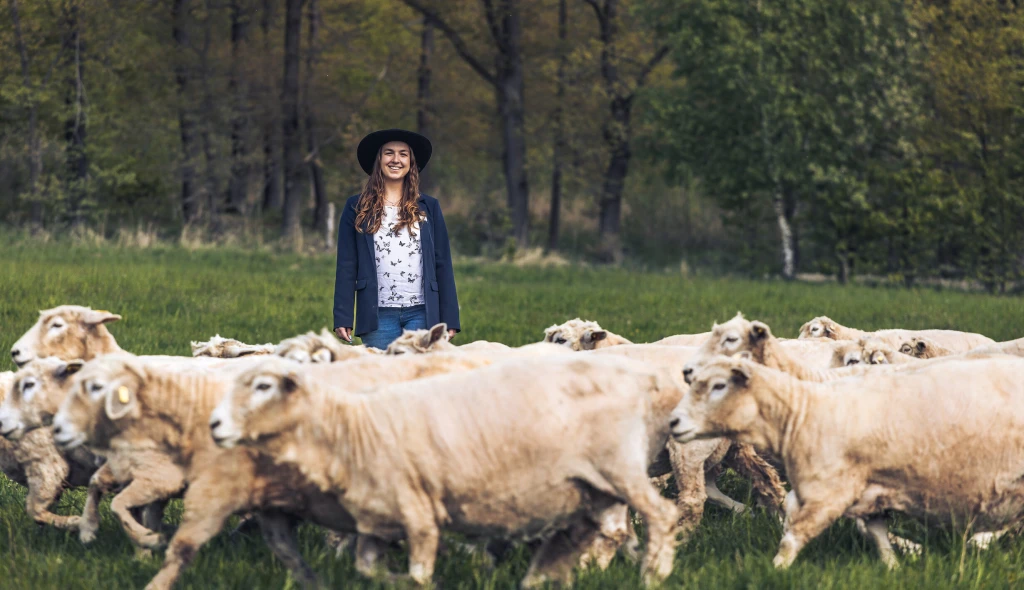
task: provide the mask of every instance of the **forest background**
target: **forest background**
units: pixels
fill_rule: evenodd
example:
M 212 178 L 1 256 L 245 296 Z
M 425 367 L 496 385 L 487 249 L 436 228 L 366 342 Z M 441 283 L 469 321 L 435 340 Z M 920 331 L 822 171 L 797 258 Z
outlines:
M 430 136 L 436 151 L 424 176 L 424 191 L 441 199 L 456 252 L 466 256 L 502 257 L 536 249 L 583 261 L 791 278 L 806 272 L 829 275 L 844 283 L 861 274 L 904 285 L 950 280 L 999 292 L 1019 289 L 1024 261 L 1024 8 L 1009 0 L 3 0 L 0 29 L 0 219 L 8 230 L 44 239 L 118 240 L 142 245 L 159 239 L 309 251 L 329 248 L 333 213 L 366 179 L 353 157 L 358 139 L 373 129 L 404 126 Z

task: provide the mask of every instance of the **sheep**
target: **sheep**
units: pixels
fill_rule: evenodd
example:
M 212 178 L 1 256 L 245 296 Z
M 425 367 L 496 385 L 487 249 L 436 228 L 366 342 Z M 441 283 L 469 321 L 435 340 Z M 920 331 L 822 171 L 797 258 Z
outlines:
M 856 340 L 861 337 L 871 335 L 884 340 L 899 351 L 906 339 L 916 337 L 926 337 L 938 344 L 955 352 L 966 352 L 973 348 L 981 346 L 995 344 L 994 340 L 980 334 L 948 330 L 929 329 L 921 330 L 889 329 L 872 332 L 867 332 L 843 326 L 825 316 L 819 316 L 805 323 L 800 329 L 799 338 L 822 337 L 838 340 Z
M 625 344 L 633 344 L 628 339 L 603 329 L 595 322 L 575 318 L 560 325 L 556 324 L 546 329 L 543 341 L 566 346 L 574 350 L 591 350 Z
M 565 580 L 579 559 L 580 539 L 597 536 L 602 518 L 622 514 L 620 501 L 634 508 L 647 521 L 648 543 L 642 565 L 645 581 L 656 582 L 670 574 L 674 549 L 673 527 L 677 511 L 647 480 L 647 463 L 664 446 L 667 414 L 685 387 L 674 378 L 626 359 L 559 356 L 515 358 L 465 373 L 443 375 L 377 389 L 372 395 L 345 394 L 332 380 L 317 379 L 286 365 L 268 362 L 243 374 L 210 418 L 212 435 L 222 447 L 253 446 L 285 463 L 294 464 L 324 491 L 333 491 L 356 520 L 360 532 L 382 539 L 406 538 L 409 546 L 409 576 L 420 585 L 431 581 L 440 527 L 483 536 L 521 535 L 546 537 L 521 585 L 529 588 L 550 578 Z
M 58 451 L 49 430 L 41 427 L 41 415 L 56 412 L 52 391 L 63 388 L 64 382 L 82 366 L 82 361 L 65 362 L 51 357 L 42 357 L 29 363 L 4 380 L 9 382 L 8 393 L 0 408 L 0 434 L 5 438 L 2 450 L 4 470 L 7 475 L 27 487 L 26 511 L 35 522 L 76 531 L 83 520 L 78 516 L 55 515 L 49 508 L 67 487 L 86 485 L 96 468 L 95 457 L 83 450 L 65 454 Z
M 899 349 L 901 353 L 912 356 L 916 358 L 927 359 L 957 354 L 956 352 L 939 344 L 939 343 L 929 338 L 923 337 L 914 337 L 901 343 Z
M 316 577 L 299 555 L 292 536 L 290 515 L 306 518 L 336 531 L 355 532 L 354 522 L 335 500 L 310 485 L 294 467 L 278 465 L 248 449 L 225 450 L 215 445 L 210 437 L 207 423 L 209 414 L 237 372 L 260 362 L 260 358 L 215 369 L 190 363 L 157 362 L 126 354 L 109 354 L 91 361 L 75 376 L 70 392 L 53 419 L 53 440 L 63 449 L 74 449 L 86 445 L 101 454 L 118 449 L 146 449 L 163 460 L 162 481 L 141 481 L 137 478 L 113 501 L 111 508 L 122 521 L 137 544 L 154 549 L 164 544 L 161 535 L 126 522 L 127 509 L 170 498 L 187 483 L 184 499 L 185 508 L 182 523 L 171 540 L 163 566 L 147 588 L 170 588 L 201 546 L 220 530 L 226 518 L 237 512 L 256 511 L 265 538 L 273 551 L 304 584 L 316 584 Z M 279 360 L 292 366 L 293 361 Z
M 672 466 L 679 492 L 677 503 L 682 512 L 680 531 L 685 539 L 698 527 L 702 517 L 705 499 L 736 512 L 741 512 L 746 508 L 743 504 L 731 499 L 718 489 L 716 481 L 722 462 L 751 480 L 757 502 L 771 510 L 780 511 L 785 492 L 777 472 L 748 445 L 737 445 L 726 439 L 715 439 L 716 444 L 705 444 L 703 455 L 699 449 L 672 449 L 675 443 L 669 442 L 669 450 L 673 462 Z M 696 347 L 669 346 L 650 344 L 634 344 L 606 348 L 589 354 L 622 356 L 678 371 L 695 351 Z M 679 462 L 685 457 L 692 462 Z
M 22 485 L 26 484 L 24 472 L 14 455 L 13 445 L 5 439 L 0 438 L 0 470 L 11 480 Z M 7 397 L 14 382 L 14 372 L 10 371 L 2 371 L 0 374 L 0 404 Z
M 246 344 L 234 339 L 223 338 L 218 334 L 204 342 L 191 341 L 192 357 L 236 358 L 251 355 L 266 355 L 273 354 L 275 349 L 274 345 L 269 343 L 258 345 Z
M 421 354 L 430 352 L 449 351 L 496 352 L 511 350 L 509 346 L 499 343 L 480 340 L 457 346 L 450 343 L 447 326 L 445 323 L 439 323 L 429 329 L 423 330 L 404 330 L 401 336 L 391 343 L 384 353 L 391 356 L 406 354 Z
M 863 363 L 873 365 L 907 363 L 916 361 L 915 357 L 893 349 L 884 341 L 872 336 L 866 336 L 854 341 L 839 340 L 833 346 L 833 358 L 830 366 L 834 368 L 855 365 Z
M 379 350 L 362 346 L 342 345 L 337 338 L 324 327 L 319 334 L 310 331 L 305 334 L 286 339 L 280 342 L 273 351 L 275 355 L 301 362 L 323 363 L 338 362 L 359 358 L 371 354 L 380 354 Z
M 672 435 L 681 442 L 723 435 L 772 450 L 783 458 L 793 491 L 787 496 L 784 532 L 774 563 L 777 568 L 787 568 L 804 546 L 841 516 L 867 519 L 866 530 L 890 569 L 898 565 L 890 544 L 883 513 L 890 509 L 938 523 L 970 523 L 976 530 L 997 531 L 1020 520 L 1024 507 L 1024 481 L 1019 477 L 1024 460 L 1024 360 L 1005 356 L 980 359 L 955 359 L 940 363 L 920 363 L 911 371 L 869 373 L 860 378 L 820 383 L 807 382 L 745 359 L 714 357 L 691 378 L 690 392 L 672 415 Z
M 99 355 L 123 351 L 104 325 L 119 320 L 122 316 L 103 310 L 93 310 L 87 307 L 71 305 L 65 305 L 40 312 L 39 320 L 11 347 L 11 356 L 14 363 L 20 367 L 36 358 L 51 356 L 63 359 L 80 359 L 87 360 Z

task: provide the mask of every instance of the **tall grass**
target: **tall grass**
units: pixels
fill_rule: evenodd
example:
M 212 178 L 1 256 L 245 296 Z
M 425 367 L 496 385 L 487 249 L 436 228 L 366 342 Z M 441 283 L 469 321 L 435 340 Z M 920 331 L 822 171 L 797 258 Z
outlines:
M 1024 303 L 1019 299 L 967 293 L 683 277 L 677 274 L 647 274 L 612 269 L 534 268 L 463 262 L 456 269 L 464 332 L 458 340 L 489 339 L 515 345 L 539 340 L 545 326 L 580 315 L 640 343 L 672 334 L 703 331 L 739 312 L 767 322 L 778 336 L 793 337 L 804 321 L 823 313 L 844 324 L 867 329 L 897 326 L 952 328 L 982 332 L 999 340 L 1023 336 Z M 271 342 L 331 323 L 333 257 L 299 257 L 263 252 L 166 248 L 67 247 L 54 243 L 43 245 L 7 245 L 0 263 L 0 370 L 13 368 L 5 351 L 35 321 L 37 310 L 69 302 L 112 310 L 125 317 L 109 327 L 123 347 L 136 353 L 189 354 L 189 341 L 218 333 L 250 342 Z M 670 588 L 1009 588 L 1024 585 L 1024 542 L 1007 539 L 985 553 L 965 548 L 960 534 L 931 531 L 904 521 L 898 526 L 928 546 L 922 558 L 905 560 L 901 571 L 888 573 L 849 523 L 838 523 L 806 548 L 790 571 L 776 573 L 771 566 L 781 526 L 763 511 L 739 516 L 710 506 L 703 524 L 688 545 L 680 548 Z M 24 490 L 5 480 L 0 483 L 0 588 L 126 588 L 143 586 L 159 569 L 161 555 L 139 561 L 104 503 L 102 526 L 95 544 L 83 548 L 75 535 L 34 525 L 24 512 Z M 181 580 L 182 588 L 280 588 L 295 585 L 258 537 L 224 533 L 205 546 Z M 442 555 L 435 578 L 443 588 L 512 589 L 526 570 L 529 555 L 519 548 L 492 570 L 468 555 Z M 336 558 L 312 526 L 301 530 L 302 552 L 331 587 L 362 588 L 382 587 L 356 576 L 351 557 Z M 638 569 L 619 558 L 607 572 L 583 571 L 576 586 L 587 590 L 639 587 Z M 84 499 L 82 492 L 67 493 L 55 509 L 61 514 L 80 513 Z M 722 487 L 737 499 L 749 497 L 746 484 L 728 476 Z M 180 519 L 180 503 L 173 503 L 166 519 L 171 525 Z M 403 554 L 390 555 L 395 571 L 404 567 Z

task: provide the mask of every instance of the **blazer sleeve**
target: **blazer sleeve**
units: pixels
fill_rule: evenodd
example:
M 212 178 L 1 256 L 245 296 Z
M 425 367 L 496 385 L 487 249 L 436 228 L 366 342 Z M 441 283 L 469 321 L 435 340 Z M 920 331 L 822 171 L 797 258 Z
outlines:
M 448 234 L 439 203 L 435 202 L 435 214 L 432 221 L 434 228 L 435 271 L 438 288 L 440 321 L 446 323 L 449 329 L 453 329 L 457 332 L 461 331 L 458 299 L 455 282 Z
M 337 263 L 333 315 L 333 324 L 335 329 L 341 327 L 353 328 L 354 324 L 354 313 L 355 287 L 357 268 L 357 233 L 355 229 L 355 209 L 350 200 L 345 206 L 339 223 L 337 245 Z

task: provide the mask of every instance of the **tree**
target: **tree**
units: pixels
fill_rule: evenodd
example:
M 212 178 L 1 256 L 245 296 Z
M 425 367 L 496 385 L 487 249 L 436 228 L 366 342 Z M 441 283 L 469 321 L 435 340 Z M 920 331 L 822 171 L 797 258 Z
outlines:
M 310 184 L 314 202 L 313 227 L 320 235 L 327 229 L 328 204 L 322 164 L 317 136 L 317 121 L 312 98 L 316 67 L 319 57 L 318 35 L 321 17 L 318 0 L 309 0 L 308 18 L 309 22 L 308 34 L 309 38 L 308 43 L 304 89 L 305 131 L 308 155 Z
M 567 0 L 559 0 L 558 9 L 558 49 L 556 79 L 556 102 L 553 118 L 552 173 L 547 246 L 548 251 L 558 250 L 560 222 L 560 214 L 562 190 L 562 171 L 567 149 L 564 112 L 566 77 L 566 70 L 568 66 L 568 21 Z
M 434 26 L 428 19 L 424 18 L 422 26 L 420 48 L 420 58 L 417 73 L 417 131 L 422 135 L 429 137 L 431 133 L 431 80 L 432 76 L 431 67 L 431 59 L 434 52 Z M 422 192 L 431 192 L 433 181 L 433 174 L 427 170 L 420 177 L 420 187 Z
M 248 189 L 250 174 L 249 147 L 247 128 L 250 122 L 250 108 L 247 84 L 243 77 L 243 60 L 247 47 L 248 33 L 251 22 L 251 13 L 242 0 L 229 0 L 231 57 L 228 89 L 232 103 L 231 126 L 231 166 L 226 208 L 227 212 L 239 213 L 244 210 Z
M 180 192 L 180 204 L 184 222 L 188 224 L 199 220 L 200 206 L 196 184 L 196 165 L 199 159 L 199 145 L 196 140 L 197 126 L 196 114 L 190 105 L 192 101 L 192 70 L 189 57 L 190 50 L 189 31 L 189 0 L 172 0 L 172 36 L 175 42 L 174 75 L 177 91 L 177 109 L 182 159 L 179 169 L 181 187 Z
M 89 169 L 89 162 L 86 150 L 86 120 L 84 74 L 84 56 L 85 44 L 81 37 L 80 8 L 77 1 L 72 0 L 62 6 L 62 15 L 66 32 L 66 44 L 69 49 L 66 54 L 65 75 L 65 101 L 66 111 L 64 127 L 65 145 L 65 180 L 68 199 L 68 211 L 73 227 L 81 226 L 83 220 L 83 210 L 87 198 Z
M 643 60 L 634 77 L 628 78 L 622 73 L 627 61 L 621 54 L 621 19 L 618 0 L 584 0 L 592 7 L 597 19 L 601 44 L 600 68 L 610 112 L 602 128 L 602 135 L 609 152 L 609 158 L 599 201 L 599 233 L 604 242 L 606 253 L 612 260 L 620 261 L 622 257 L 622 248 L 619 236 L 622 211 L 623 192 L 632 154 L 631 145 L 633 128 L 632 119 L 632 110 L 637 91 L 644 85 L 652 69 L 660 63 L 668 53 L 668 46 L 659 46 L 650 56 Z
M 520 248 L 528 244 L 529 214 L 529 193 L 526 152 L 524 75 L 522 38 L 522 27 L 519 0 L 490 0 L 481 0 L 487 29 L 495 51 L 495 67 L 491 69 L 484 65 L 484 61 L 471 51 L 463 37 L 438 11 L 423 0 L 403 0 L 403 2 L 420 13 L 446 36 L 458 54 L 474 72 L 494 88 L 497 109 L 502 123 L 503 162 L 506 182 L 507 203 L 511 216 L 514 236 Z
M 301 147 L 299 101 L 299 77 L 300 41 L 303 0 L 287 0 L 285 22 L 285 42 L 283 87 L 281 97 L 282 127 L 282 157 L 284 164 L 284 193 L 282 234 L 286 242 L 296 248 L 301 246 L 302 240 L 300 220 L 302 200 L 302 179 L 304 175 Z

